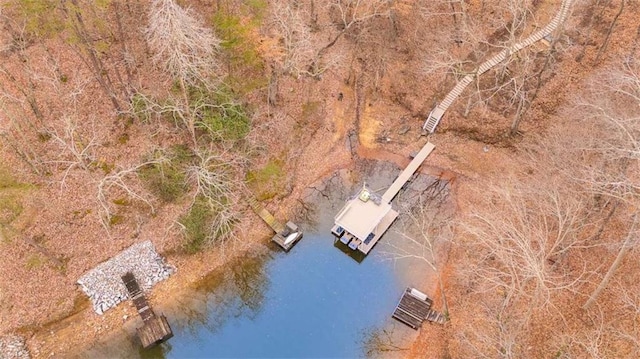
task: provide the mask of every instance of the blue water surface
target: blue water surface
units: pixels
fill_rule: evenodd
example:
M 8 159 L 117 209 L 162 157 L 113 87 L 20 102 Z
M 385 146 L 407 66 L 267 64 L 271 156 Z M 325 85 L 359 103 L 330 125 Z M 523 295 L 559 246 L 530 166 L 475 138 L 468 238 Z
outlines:
M 147 350 L 142 349 L 135 335 L 135 329 L 142 321 L 128 322 L 118 335 L 95 345 L 91 351 L 81 353 L 80 357 L 178 358 L 352 358 L 365 357 L 375 336 L 394 324 L 391 316 L 400 295 L 408 284 L 391 261 L 383 261 L 376 255 L 380 242 L 363 261 L 358 262 L 335 246 L 333 237 L 330 233 L 333 217 L 342 205 L 345 195 L 341 194 L 342 200 L 317 199 L 312 214 L 313 222 L 299 223 L 306 233 L 299 243 L 288 253 L 273 245 L 259 253 L 246 256 L 209 276 L 206 285 L 196 289 L 171 308 L 162 308 L 172 326 L 174 337 L 157 347 Z M 382 240 L 390 240 L 388 232 Z
M 204 325 L 198 327 L 174 326 L 175 337 L 170 340 L 170 347 L 163 353 L 167 358 L 208 357 L 256 358 L 311 357 L 353 358 L 363 356 L 363 345 L 369 332 L 384 325 L 393 309 L 401 289 L 395 279 L 391 263 L 369 258 L 359 263 L 333 246 L 333 237 L 328 233 L 305 233 L 304 238 L 287 254 L 279 254 L 266 264 L 265 272 L 269 282 L 264 295 L 264 300 L 255 316 L 248 313 L 227 319 L 223 326 L 212 331 Z

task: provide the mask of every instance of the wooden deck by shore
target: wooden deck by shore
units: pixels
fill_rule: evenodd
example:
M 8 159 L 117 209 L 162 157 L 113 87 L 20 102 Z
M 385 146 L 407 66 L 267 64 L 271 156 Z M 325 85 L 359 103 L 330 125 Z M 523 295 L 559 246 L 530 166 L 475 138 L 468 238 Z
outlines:
M 414 288 L 407 288 L 403 294 L 392 316 L 392 317 L 414 329 L 420 328 L 425 319 L 426 320 L 440 324 L 444 324 L 446 320 L 444 315 L 431 309 L 433 302 L 427 295 Z
M 303 237 L 303 232 L 293 222 L 289 221 L 284 225 L 280 222 L 262 205 L 254 198 L 251 195 L 248 200 L 250 206 L 253 210 L 275 233 L 272 240 L 287 252 Z
M 169 339 L 174 336 L 165 315 L 156 315 L 150 306 L 139 285 L 133 273 L 127 272 L 122 278 L 131 299 L 144 323 L 142 327 L 136 329 L 143 348 L 151 347 Z

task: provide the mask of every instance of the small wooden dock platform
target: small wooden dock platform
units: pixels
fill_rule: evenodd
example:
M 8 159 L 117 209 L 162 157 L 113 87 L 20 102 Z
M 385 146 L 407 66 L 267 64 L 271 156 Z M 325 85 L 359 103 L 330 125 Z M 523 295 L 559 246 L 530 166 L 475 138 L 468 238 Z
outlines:
M 128 272 L 121 277 L 129 293 L 129 295 L 144 323 L 143 327 L 137 328 L 137 334 L 141 341 L 143 347 L 146 348 L 156 345 L 174 336 L 165 315 L 161 315 L 157 316 L 148 303 L 133 273 Z
M 422 323 L 426 320 L 444 325 L 445 318 L 442 314 L 431 309 L 433 302 L 427 295 L 414 288 L 407 288 L 400 300 L 392 316 L 401 322 L 416 330 L 421 327 Z
M 249 197 L 249 205 L 253 210 L 275 233 L 271 240 L 276 243 L 287 252 L 303 237 L 303 232 L 294 223 L 289 221 L 284 225 L 280 222 L 263 206 L 253 197 Z
M 277 232 L 272 238 L 272 241 L 276 243 L 287 252 L 302 238 L 303 234 L 301 230 L 295 224 L 291 222 L 287 222 L 284 228 L 281 232 Z

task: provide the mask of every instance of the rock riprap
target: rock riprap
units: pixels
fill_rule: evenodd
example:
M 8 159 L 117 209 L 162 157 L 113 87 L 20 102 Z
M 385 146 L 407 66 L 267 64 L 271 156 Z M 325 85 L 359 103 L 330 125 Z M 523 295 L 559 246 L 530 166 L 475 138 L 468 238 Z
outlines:
M 146 291 L 159 282 L 169 277 L 176 269 L 165 261 L 156 251 L 151 241 L 145 241 L 133 245 L 114 257 L 100 264 L 79 278 L 77 282 L 85 293 L 90 299 L 96 313 L 101 314 L 123 301 L 128 300 L 128 292 L 120 277 L 127 272 L 133 272 L 141 288 Z
M 6 335 L 4 336 L 0 336 L 0 359 L 29 359 L 30 355 L 25 344 L 24 340 L 20 337 L 16 335 Z

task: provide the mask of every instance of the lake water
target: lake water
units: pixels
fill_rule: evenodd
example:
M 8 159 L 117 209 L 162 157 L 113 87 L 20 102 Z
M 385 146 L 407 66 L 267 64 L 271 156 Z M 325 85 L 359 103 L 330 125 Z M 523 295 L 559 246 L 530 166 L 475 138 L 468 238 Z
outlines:
M 140 325 L 140 320 L 133 321 L 118 334 L 106 343 L 97 344 L 92 350 L 81 355 L 85 357 L 179 358 L 196 357 L 219 358 L 355 358 L 375 354 L 379 346 L 396 347 L 415 337 L 415 332 L 392 321 L 391 315 L 403 290 L 413 281 L 423 282 L 428 268 L 418 263 L 403 262 L 399 264 L 376 255 L 381 243 L 360 263 L 336 248 L 330 230 L 334 213 L 341 207 L 346 194 L 353 191 L 356 187 L 337 184 L 326 188 L 340 200 L 316 196 L 311 217 L 315 222 L 300 222 L 305 231 L 303 239 L 288 253 L 284 253 L 274 246 L 236 262 L 208 276 L 192 294 L 172 308 L 163 308 L 175 334 L 168 342 L 149 350 L 142 350 L 135 337 L 134 325 Z M 381 241 L 394 240 L 394 232 L 390 231 Z

